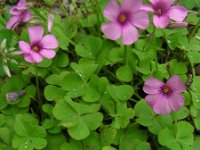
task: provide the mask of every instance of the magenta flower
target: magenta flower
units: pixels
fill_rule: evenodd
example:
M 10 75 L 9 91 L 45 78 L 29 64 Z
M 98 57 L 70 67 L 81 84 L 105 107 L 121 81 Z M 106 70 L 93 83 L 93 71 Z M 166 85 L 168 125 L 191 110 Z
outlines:
M 31 14 L 29 10 L 28 11 L 28 7 L 25 0 L 21 0 L 8 12 L 14 16 L 7 22 L 6 28 L 9 29 L 13 28 L 13 29 L 22 22 L 24 23 L 29 21 L 31 17 Z
M 153 24 L 154 22 L 155 27 L 160 28 L 165 28 L 169 24 L 170 20 L 171 19 L 175 21 L 182 22 L 185 18 L 187 16 L 188 12 L 186 8 L 182 6 L 172 6 L 172 4 L 177 0 L 151 0 L 149 1 L 153 4 L 151 5 L 144 5 L 142 9 L 148 11 L 150 11 L 154 13 L 153 20 Z
M 180 94 L 186 90 L 186 88 L 185 86 L 178 76 L 173 76 L 165 83 L 161 82 L 161 81 L 154 78 L 150 78 L 147 80 L 145 82 L 143 89 L 144 92 L 148 94 L 145 98 L 145 99 L 149 105 L 153 108 L 154 112 L 158 114 L 168 114 L 172 111 L 178 111 L 184 104 L 184 97 Z
M 33 26 L 35 27 L 30 27 L 28 28 L 28 32 L 30 40 L 30 44 L 26 43 L 27 42 L 21 41 L 19 43 L 19 48 L 22 50 L 18 53 L 20 54 L 24 54 L 25 61 L 32 63 L 37 62 L 35 63 L 39 63 L 42 61 L 43 57 L 46 57 L 48 59 L 52 59 L 55 55 L 56 54 L 54 50 L 52 50 L 58 47 L 58 42 L 55 36 L 50 34 L 43 36 L 44 29 L 40 26 Z
M 136 28 L 145 29 L 148 27 L 149 21 L 147 12 L 143 10 L 140 10 L 140 7 L 143 5 L 141 0 L 123 0 L 121 6 L 118 4 L 116 0 L 110 0 L 110 1 L 105 7 L 104 12 L 103 12 L 105 17 L 111 21 L 102 25 L 102 30 L 105 35 L 110 39 L 112 40 L 116 40 L 122 36 L 122 43 L 126 45 L 129 45 L 133 43 L 139 38 L 139 34 Z

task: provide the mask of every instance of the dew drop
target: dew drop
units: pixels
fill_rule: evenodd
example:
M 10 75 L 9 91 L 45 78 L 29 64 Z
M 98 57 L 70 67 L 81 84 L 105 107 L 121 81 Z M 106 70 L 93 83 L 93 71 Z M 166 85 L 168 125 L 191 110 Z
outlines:
M 166 41 L 170 44 L 172 42 L 169 40 Z

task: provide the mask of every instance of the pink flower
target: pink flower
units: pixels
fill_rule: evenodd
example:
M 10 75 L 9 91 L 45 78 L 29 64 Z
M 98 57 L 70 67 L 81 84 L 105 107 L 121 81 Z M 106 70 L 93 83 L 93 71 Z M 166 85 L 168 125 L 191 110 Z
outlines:
M 105 17 L 111 21 L 102 25 L 102 30 L 105 35 L 110 39 L 112 40 L 116 40 L 122 36 L 122 43 L 126 45 L 129 45 L 133 43 L 139 38 L 139 34 L 136 28 L 145 29 L 148 27 L 149 22 L 148 15 L 146 11 L 140 10 L 140 7 L 143 5 L 141 0 L 123 0 L 122 4 L 120 5 L 118 4 L 116 0 L 110 0 L 110 1 L 105 7 L 104 12 L 103 12 Z
M 30 63 L 35 63 L 33 62 L 39 63 L 42 61 L 43 57 L 46 57 L 48 59 L 52 59 L 56 54 L 54 50 L 52 50 L 58 47 L 58 42 L 55 36 L 50 34 L 43 36 L 44 29 L 40 26 L 33 26 L 35 27 L 30 27 L 28 28 L 28 32 L 30 40 L 30 44 L 26 43 L 27 42 L 21 41 L 19 43 L 19 48 L 22 50 L 18 53 L 20 54 L 24 54 L 25 61 L 29 62 Z
M 148 94 L 145 98 L 145 99 L 149 105 L 153 108 L 154 112 L 158 114 L 168 114 L 172 111 L 178 111 L 184 104 L 184 97 L 180 94 L 186 90 L 186 88 L 185 86 L 178 76 L 173 76 L 165 83 L 161 82 L 161 81 L 154 78 L 150 78 L 147 80 L 145 82 L 143 89 L 144 92 Z
M 187 16 L 188 12 L 186 8 L 182 6 L 172 6 L 172 4 L 177 0 L 151 0 L 149 1 L 153 4 L 151 5 L 144 5 L 142 8 L 142 10 L 150 11 L 154 13 L 153 20 L 154 25 L 158 28 L 165 28 L 169 24 L 170 20 L 171 19 L 175 21 L 182 22 L 185 18 Z
M 29 10 L 28 11 L 28 7 L 25 0 L 21 0 L 8 12 L 14 16 L 7 22 L 6 28 L 9 29 L 13 28 L 13 29 L 19 24 L 22 22 L 24 23 L 29 21 L 31 17 L 31 14 Z

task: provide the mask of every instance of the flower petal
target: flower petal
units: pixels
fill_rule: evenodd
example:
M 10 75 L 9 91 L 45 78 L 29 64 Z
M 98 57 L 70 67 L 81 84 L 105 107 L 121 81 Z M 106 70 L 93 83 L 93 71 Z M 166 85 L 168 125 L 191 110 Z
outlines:
M 39 53 L 43 56 L 49 59 L 52 59 L 56 54 L 57 53 L 53 50 L 50 50 L 42 49 Z
M 42 48 L 47 49 L 53 49 L 58 47 L 58 42 L 55 36 L 50 34 L 46 35 L 42 38 L 40 45 L 41 43 Z
M 148 27 L 149 23 L 149 19 L 148 15 L 146 11 L 142 11 L 142 9 L 140 12 L 140 10 L 132 14 L 130 18 L 131 24 L 137 27 L 142 29 L 146 29 Z
M 139 10 L 142 5 L 142 1 L 140 0 L 123 0 L 121 7 L 122 11 L 126 11 L 124 12 L 129 11 L 134 12 L 138 10 Z
M 27 10 L 24 15 L 23 20 L 22 18 L 22 22 L 28 22 L 30 20 L 31 16 L 31 14 L 29 10 Z
M 158 101 L 160 100 L 160 94 L 154 94 L 152 95 L 147 95 L 145 98 L 146 102 L 153 108 L 154 104 Z
M 27 43 L 23 41 L 19 41 L 19 47 L 23 53 L 30 53 L 31 49 L 31 46 Z
M 14 15 L 18 15 L 22 12 L 18 10 L 17 7 L 18 6 L 15 6 L 11 8 L 9 12 L 10 14 Z
M 185 84 L 183 83 L 179 77 L 180 76 L 172 76 L 166 83 L 166 85 L 170 87 L 171 88 L 173 92 L 178 93 L 184 92 L 186 89 Z
M 171 95 L 171 96 L 168 101 L 170 106 L 173 111 L 178 111 L 184 104 L 184 97 L 180 94 L 175 94 Z
M 31 51 L 30 55 L 34 61 L 35 62 L 40 63 L 41 62 L 43 58 L 42 57 L 39 53 L 32 51 Z
M 140 9 L 141 10 L 147 11 L 154 12 L 154 10 L 153 6 L 149 4 L 144 4 L 146 5 L 142 5 Z
M 14 16 L 7 22 L 6 27 L 8 29 L 10 29 L 19 24 L 20 20 L 19 16 Z
M 170 20 L 169 17 L 170 16 L 164 15 L 160 16 L 156 15 L 154 15 L 153 20 L 154 25 L 158 28 L 164 28 L 168 26 L 166 25 L 168 25 Z
M 165 4 L 166 6 L 170 6 L 177 0 L 149 0 L 153 5 L 157 4 L 156 5 L 160 3 L 161 4 Z
M 136 28 L 137 27 L 135 27 L 129 23 L 125 25 L 122 27 L 122 43 L 126 45 L 130 45 L 134 43 L 139 37 L 139 34 Z
M 143 88 L 143 91 L 148 94 L 156 94 L 160 93 L 161 87 L 165 84 L 159 80 L 155 78 L 149 78 L 149 79 L 145 81 Z
M 155 103 L 153 107 L 154 112 L 158 114 L 166 115 L 170 113 L 172 111 L 170 105 L 169 105 L 167 97 L 163 96 L 161 96 L 161 98 L 157 101 Z
M 188 11 L 185 7 L 181 6 L 172 6 L 169 11 L 169 15 L 172 20 L 179 21 L 181 22 L 182 21 L 185 19 L 188 13 Z
M 28 30 L 28 32 L 30 39 L 31 44 L 34 44 L 40 41 L 42 38 L 44 31 L 44 29 L 40 26 L 32 26 L 34 27 L 29 27 Z
M 105 7 L 103 13 L 106 18 L 112 21 L 116 21 L 120 12 L 120 7 L 116 0 L 110 0 L 110 1 Z
M 114 22 L 107 22 L 109 23 L 104 23 L 101 28 L 103 33 L 110 39 L 113 40 L 117 40 L 121 35 L 121 26 L 118 24 Z
M 35 62 L 31 56 L 30 54 L 25 54 L 24 57 L 25 61 L 30 63 L 34 63 Z

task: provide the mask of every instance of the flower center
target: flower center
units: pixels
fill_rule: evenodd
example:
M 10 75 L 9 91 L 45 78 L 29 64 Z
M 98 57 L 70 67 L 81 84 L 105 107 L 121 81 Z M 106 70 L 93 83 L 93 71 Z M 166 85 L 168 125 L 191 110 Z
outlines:
M 166 94 L 172 93 L 171 92 L 171 90 L 168 86 L 164 85 L 162 89 L 162 92 Z
M 160 9 L 160 8 L 156 10 L 155 13 L 155 14 L 160 15 L 162 15 L 163 12 L 162 9 Z
M 118 18 L 118 21 L 121 23 L 125 23 L 127 20 L 127 18 L 125 14 L 123 13 L 121 13 Z
M 39 51 L 39 47 L 37 46 L 35 46 L 31 49 L 34 51 Z

